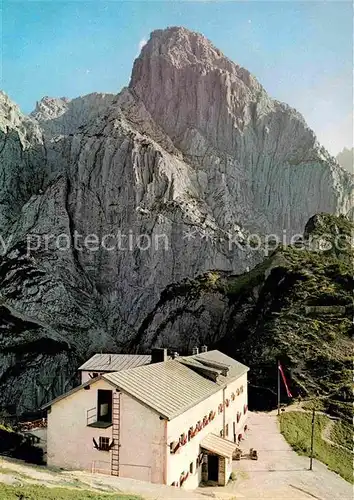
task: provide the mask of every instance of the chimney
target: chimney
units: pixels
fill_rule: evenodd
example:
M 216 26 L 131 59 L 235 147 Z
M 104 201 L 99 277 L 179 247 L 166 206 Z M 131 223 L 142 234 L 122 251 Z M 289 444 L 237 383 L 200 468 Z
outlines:
M 207 352 L 208 348 L 207 349 L 207 345 L 202 345 L 201 348 L 201 353 L 203 353 Z
M 199 354 L 199 350 L 197 346 L 195 346 L 194 348 L 193 346 L 192 355 L 196 355 Z
M 153 348 L 151 351 L 151 363 L 165 362 L 168 358 L 167 353 L 167 349 L 165 348 Z

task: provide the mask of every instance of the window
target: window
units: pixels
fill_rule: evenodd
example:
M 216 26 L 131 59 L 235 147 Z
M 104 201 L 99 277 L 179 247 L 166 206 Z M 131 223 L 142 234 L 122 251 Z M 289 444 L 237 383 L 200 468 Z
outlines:
M 97 422 L 103 422 L 112 423 L 112 391 L 108 390 L 104 390 L 98 389 L 97 394 Z
M 228 437 L 229 433 L 229 429 L 228 424 L 226 424 L 225 429 L 225 436 Z
M 189 471 L 192 475 L 193 473 L 194 468 L 194 464 L 192 461 L 190 464 Z
M 110 449 L 110 442 L 109 444 L 110 438 L 108 437 L 99 437 L 99 450 L 104 451 L 109 451 Z

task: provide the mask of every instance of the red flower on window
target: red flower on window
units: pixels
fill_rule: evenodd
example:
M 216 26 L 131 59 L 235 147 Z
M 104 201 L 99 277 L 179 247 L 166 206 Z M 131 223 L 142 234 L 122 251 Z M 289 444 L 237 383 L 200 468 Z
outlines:
M 185 481 L 186 481 L 189 476 L 189 475 L 188 471 L 185 475 L 184 473 L 185 472 L 183 472 L 180 477 L 180 486 L 182 486 Z
M 183 433 L 180 437 L 180 441 L 179 439 L 180 445 L 184 446 L 182 445 L 184 445 L 188 442 L 187 437 L 185 433 Z
M 170 443 L 170 452 L 174 454 L 175 453 L 176 453 L 181 446 L 180 442 L 178 441 L 179 442 L 174 442 Z

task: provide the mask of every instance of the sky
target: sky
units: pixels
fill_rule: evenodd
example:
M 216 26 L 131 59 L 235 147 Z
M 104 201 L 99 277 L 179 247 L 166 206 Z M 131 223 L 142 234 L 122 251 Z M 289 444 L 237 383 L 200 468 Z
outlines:
M 287 103 L 302 113 L 322 144 L 333 154 L 353 145 L 353 8 L 351 2 L 331 1 L 228 1 L 162 1 L 78 0 L 69 2 L 58 0 L 3 0 L 1 16 L 1 88 L 27 113 L 34 109 L 37 100 L 45 96 L 72 98 L 92 92 L 119 92 L 129 81 L 133 62 L 152 30 L 177 25 L 203 33 L 229 58 L 248 69 L 260 82 L 271 96 Z

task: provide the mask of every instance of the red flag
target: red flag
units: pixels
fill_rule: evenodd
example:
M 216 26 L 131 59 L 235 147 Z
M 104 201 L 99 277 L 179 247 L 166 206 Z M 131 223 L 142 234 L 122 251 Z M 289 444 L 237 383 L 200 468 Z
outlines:
M 292 398 L 292 395 L 288 387 L 284 372 L 283 371 L 282 367 L 280 363 L 278 363 L 278 368 L 281 374 L 284 383 L 285 389 L 286 387 L 287 396 L 290 398 Z

